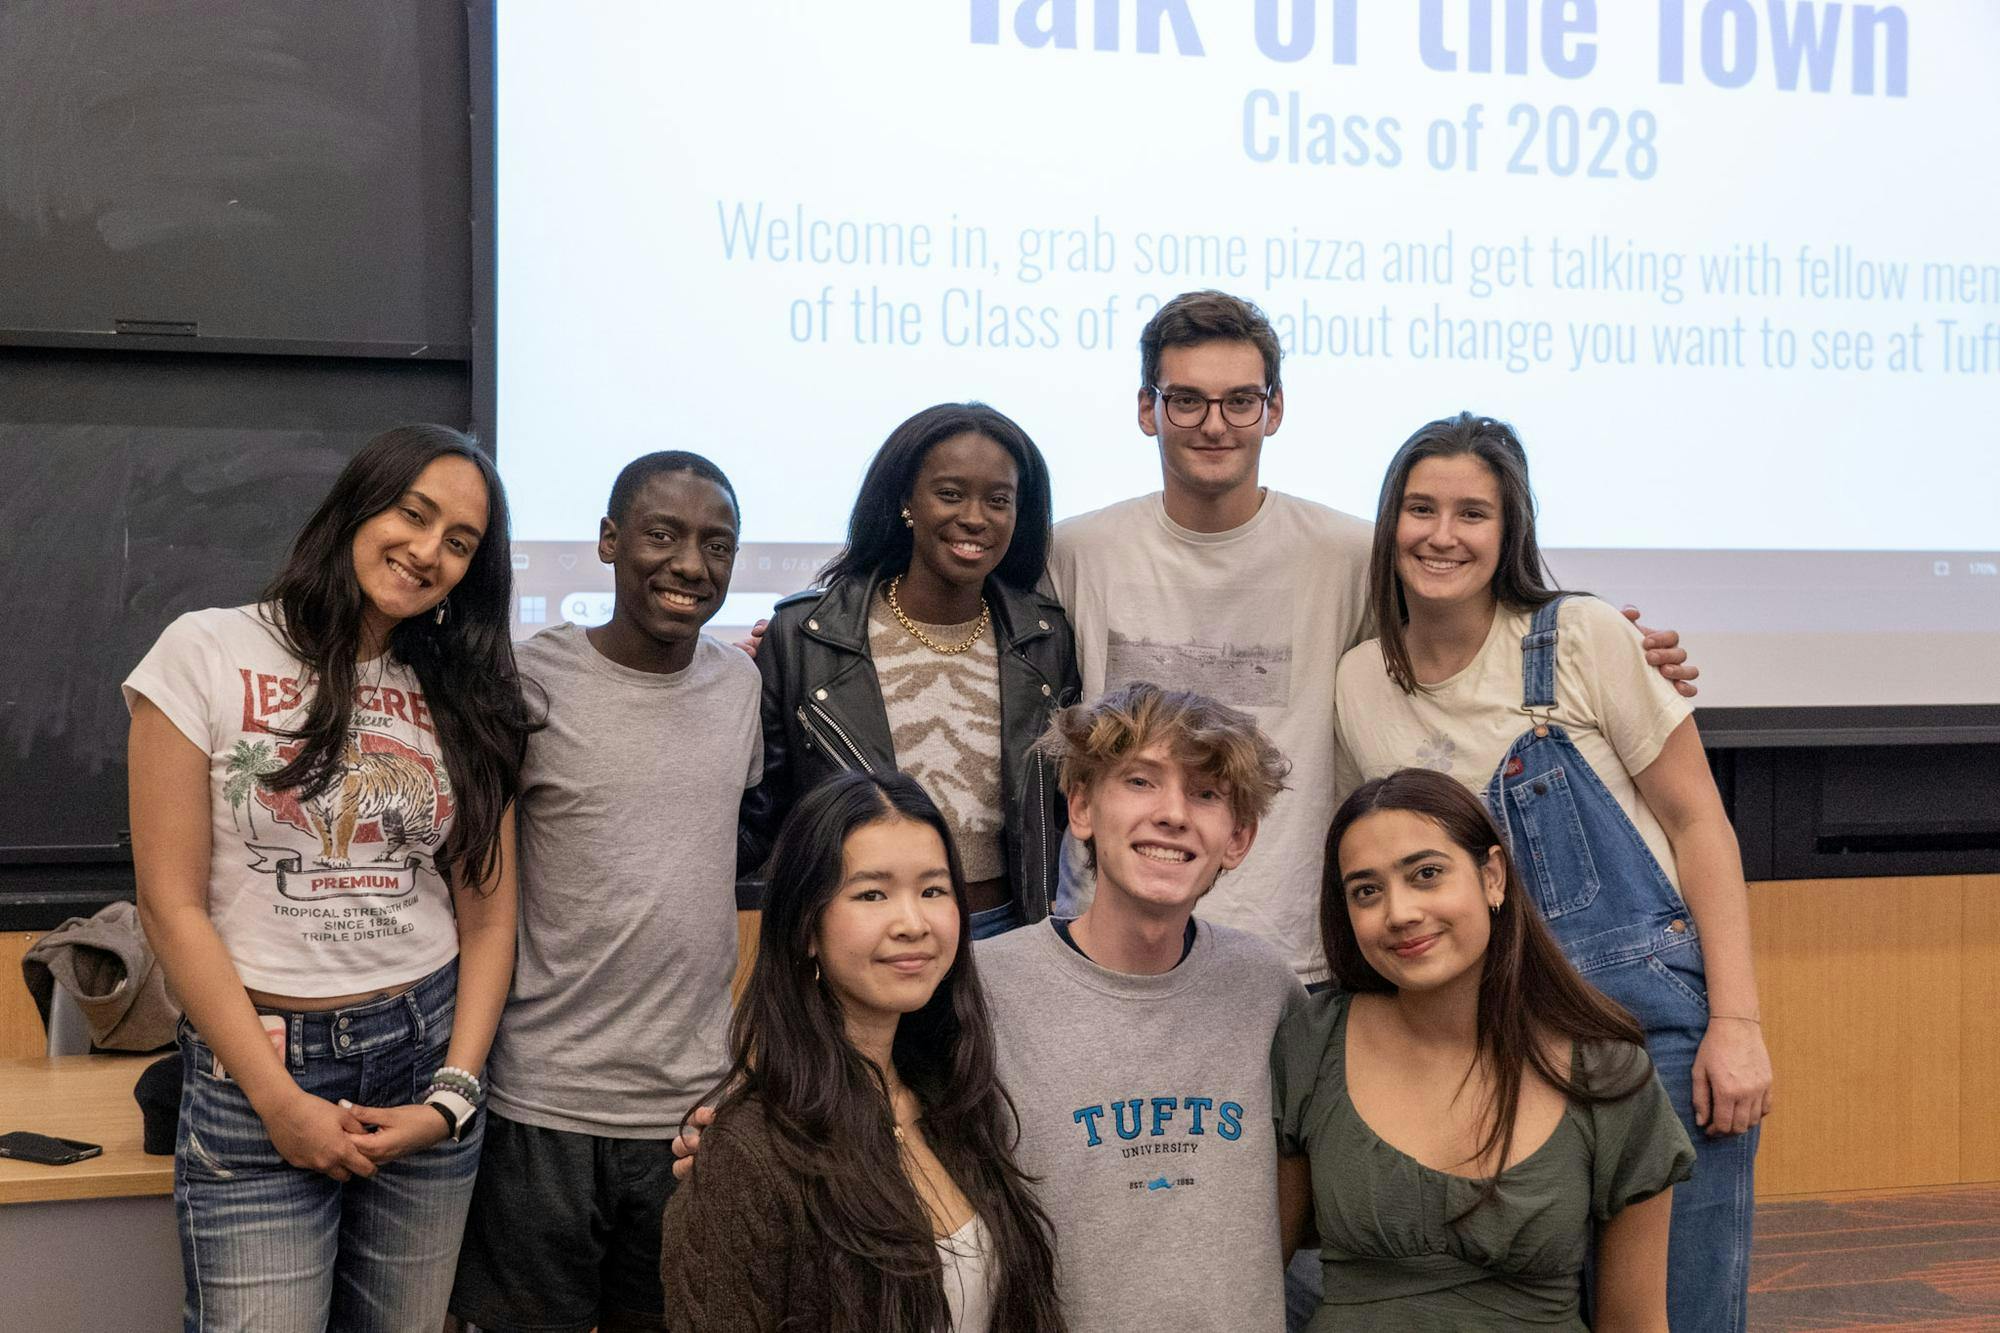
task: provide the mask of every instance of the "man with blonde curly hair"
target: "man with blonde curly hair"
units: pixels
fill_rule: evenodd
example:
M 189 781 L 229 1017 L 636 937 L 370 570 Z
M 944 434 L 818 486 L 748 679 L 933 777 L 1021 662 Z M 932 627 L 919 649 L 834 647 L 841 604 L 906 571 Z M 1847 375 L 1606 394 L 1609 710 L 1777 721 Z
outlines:
M 997 1040 L 1001 1076 L 1021 1113 L 1018 1164 L 1034 1177 L 1058 1238 L 1058 1281 L 1072 1328 L 1158 1328 L 1275 1330 L 1283 1326 L 1283 1289 L 1274 1205 L 1276 1171 L 1267 1050 L 1284 1008 L 1304 993 L 1284 957 L 1250 934 L 1193 918 L 1195 904 L 1250 851 L 1260 820 L 1284 784 L 1288 763 L 1249 715 L 1197 694 L 1136 682 L 1057 714 L 1040 744 L 1059 764 L 1072 834 L 1096 863 L 1097 893 L 1074 921 L 1051 919 L 980 944 L 978 959 Z

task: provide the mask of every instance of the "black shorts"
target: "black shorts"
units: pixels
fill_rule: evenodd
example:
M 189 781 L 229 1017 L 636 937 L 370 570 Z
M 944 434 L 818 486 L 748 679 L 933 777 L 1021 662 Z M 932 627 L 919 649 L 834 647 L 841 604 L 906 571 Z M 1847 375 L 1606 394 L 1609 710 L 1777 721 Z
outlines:
M 664 1301 L 660 1277 L 662 1212 L 675 1186 L 669 1140 L 614 1138 L 528 1126 L 485 1111 L 489 1119 L 450 1304 L 453 1315 L 492 1333 L 581 1333 L 600 1325 L 607 1329 L 664 1328 Z

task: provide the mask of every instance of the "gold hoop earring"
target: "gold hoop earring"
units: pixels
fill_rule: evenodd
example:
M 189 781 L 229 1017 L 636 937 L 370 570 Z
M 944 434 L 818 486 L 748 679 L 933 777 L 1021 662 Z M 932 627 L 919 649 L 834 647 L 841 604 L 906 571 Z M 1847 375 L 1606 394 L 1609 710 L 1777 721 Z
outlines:
M 821 981 L 821 973 L 819 965 L 815 959 L 814 966 L 814 973 L 813 980 L 817 984 Z

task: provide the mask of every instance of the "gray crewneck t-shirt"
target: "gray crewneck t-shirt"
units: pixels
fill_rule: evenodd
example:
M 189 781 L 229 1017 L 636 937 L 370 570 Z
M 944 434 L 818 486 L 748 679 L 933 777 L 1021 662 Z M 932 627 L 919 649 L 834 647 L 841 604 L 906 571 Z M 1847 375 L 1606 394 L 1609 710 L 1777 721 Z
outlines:
M 1291 968 L 1273 949 L 1244 932 L 1200 922 L 1193 946 L 1179 966 L 1160 976 L 1132 976 L 1103 969 L 1073 950 L 1047 921 L 979 943 L 976 956 L 995 1029 L 999 1071 L 1022 1116 L 1017 1158 L 1056 1228 L 1059 1286 L 1072 1329 L 1170 1328 L 1187 1333 L 1275 1333 L 1283 1327 L 1283 1282 L 1276 1217 L 1276 1158 L 1268 1059 L 1271 1040 L 1287 1005 L 1303 994 Z
M 618 1138 L 670 1138 L 689 1107 L 719 1079 L 726 1065 L 729 986 L 736 961 L 735 847 L 741 791 L 761 778 L 760 676 L 742 651 L 703 636 L 690 667 L 667 676 L 624 668 L 597 652 L 580 626 L 562 625 L 543 631 L 517 649 L 521 673 L 548 692 L 549 725 L 529 739 L 518 810 L 520 885 L 519 946 L 512 988 L 489 1058 L 487 1077 L 491 1107 L 511 1121 L 552 1129 Z

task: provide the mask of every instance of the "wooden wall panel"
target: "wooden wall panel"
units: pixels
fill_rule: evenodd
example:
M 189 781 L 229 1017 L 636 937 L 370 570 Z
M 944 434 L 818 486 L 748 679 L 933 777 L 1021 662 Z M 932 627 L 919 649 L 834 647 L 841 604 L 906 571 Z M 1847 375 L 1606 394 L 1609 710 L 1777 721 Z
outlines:
M 46 1033 L 38 1011 L 22 979 L 21 958 L 40 936 L 40 932 L 9 932 L 0 935 L 0 1059 L 44 1056 L 46 1052 Z
M 1960 1181 L 1961 961 L 1964 878 L 1934 878 L 1798 881 L 1752 885 L 1750 901 L 1765 1030 L 1776 1072 L 1774 1114 L 1766 1126 L 1758 1161 L 1759 1196 L 1945 1184 Z
M 1960 1180 L 1967 1182 L 2000 1181 L 2000 875 L 1983 875 L 1964 878 L 1960 1022 Z

